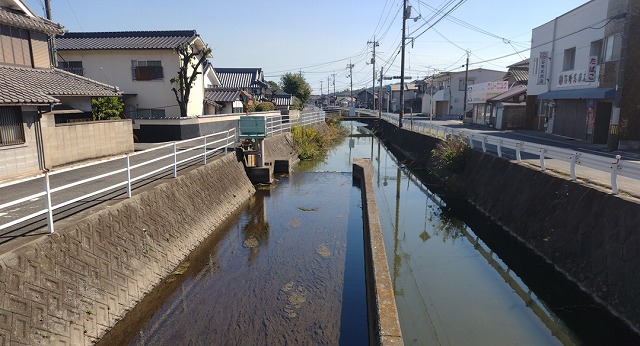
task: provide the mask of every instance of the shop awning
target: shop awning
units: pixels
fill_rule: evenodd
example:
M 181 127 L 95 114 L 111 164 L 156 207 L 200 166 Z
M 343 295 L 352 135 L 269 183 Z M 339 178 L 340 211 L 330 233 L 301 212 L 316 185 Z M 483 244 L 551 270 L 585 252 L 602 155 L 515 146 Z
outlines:
M 561 90 L 557 90 L 546 92 L 542 94 L 538 95 L 538 99 L 613 99 L 615 96 L 615 88 L 589 88 L 587 89 L 579 89 Z

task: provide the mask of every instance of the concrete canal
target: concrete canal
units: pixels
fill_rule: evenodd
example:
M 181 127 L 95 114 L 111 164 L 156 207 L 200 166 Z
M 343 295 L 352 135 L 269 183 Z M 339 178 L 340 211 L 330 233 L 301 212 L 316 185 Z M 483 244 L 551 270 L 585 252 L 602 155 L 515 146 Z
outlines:
M 640 338 L 551 267 L 463 201 L 453 200 L 437 184 L 425 180 L 420 171 L 410 171 L 359 123 L 344 123 L 351 128 L 352 135 L 320 162 L 302 163 L 291 175 L 281 177 L 270 187 L 263 188 L 217 232 L 197 248 L 181 266 L 135 308 L 101 340 L 102 344 L 156 345 L 195 344 L 338 344 L 349 345 L 368 344 L 362 244 L 362 207 L 359 188 L 353 186 L 350 172 L 352 158 L 373 157 L 376 196 L 405 345 L 472 345 L 639 344 Z

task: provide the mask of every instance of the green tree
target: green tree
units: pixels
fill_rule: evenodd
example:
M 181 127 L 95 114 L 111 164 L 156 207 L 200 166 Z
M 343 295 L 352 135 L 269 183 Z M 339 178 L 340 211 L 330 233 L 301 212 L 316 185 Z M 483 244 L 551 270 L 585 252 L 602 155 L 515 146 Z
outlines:
M 282 90 L 287 93 L 290 94 L 299 99 L 303 107 L 305 103 L 309 100 L 311 93 L 311 88 L 307 82 L 301 74 L 287 73 L 281 77 L 281 82 Z
M 201 66 L 204 66 L 206 59 L 211 55 L 211 48 L 205 45 L 201 50 L 194 50 L 190 43 L 184 43 L 174 49 L 175 53 L 179 56 L 181 65 L 180 65 L 177 76 L 171 79 L 171 83 L 177 85 L 172 88 L 179 106 L 181 117 L 187 117 L 187 108 L 191 90 L 198 75 L 203 73 L 198 71 Z
M 120 97 L 107 97 L 93 98 L 91 102 L 92 104 L 92 112 L 93 120 L 105 120 L 120 119 L 120 116 L 123 112 L 124 104 Z
M 271 81 L 267 81 L 271 95 L 270 96 L 271 101 L 279 89 L 280 91 L 280 86 L 275 82 Z

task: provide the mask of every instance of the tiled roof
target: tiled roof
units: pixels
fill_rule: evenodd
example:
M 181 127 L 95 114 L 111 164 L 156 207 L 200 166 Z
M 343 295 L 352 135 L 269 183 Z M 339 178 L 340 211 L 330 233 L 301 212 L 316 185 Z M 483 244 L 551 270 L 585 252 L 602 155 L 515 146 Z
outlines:
M 489 101 L 502 101 L 507 100 L 516 96 L 526 93 L 527 89 L 527 85 L 515 85 L 509 90 L 488 100 Z
M 206 103 L 213 104 L 216 102 L 231 102 L 239 99 L 240 91 L 231 89 L 219 89 L 213 88 L 215 89 L 206 89 L 204 97 Z
M 0 24 L 41 32 L 48 34 L 60 34 L 64 32 L 63 26 L 40 17 L 30 17 L 21 12 L 12 10 L 5 7 L 0 7 Z
M 56 46 L 57 50 L 111 50 L 134 49 L 173 49 L 185 43 L 192 43 L 198 36 L 195 30 L 184 30 L 182 31 L 139 31 L 117 32 L 71 32 L 56 36 Z
M 260 68 L 214 68 L 216 74 L 223 88 L 229 88 L 242 89 L 256 86 L 265 87 L 268 85 L 260 80 L 262 72 Z
M 277 106 L 288 106 L 292 105 L 292 95 L 282 92 L 277 92 L 272 98 L 272 102 Z
M 515 81 L 520 82 L 528 81 L 529 73 L 528 68 L 511 68 L 507 73 L 507 77 L 510 75 L 514 77 Z
M 507 66 L 507 68 L 515 68 L 513 67 L 520 68 L 528 68 L 529 66 L 529 59 L 525 59 L 521 61 L 511 65 Z
M 119 96 L 120 94 L 115 87 L 94 81 L 90 79 L 57 69 L 36 69 L 5 66 L 0 66 L 0 104 L 44 104 L 59 103 L 57 96 L 86 96 L 90 97 Z

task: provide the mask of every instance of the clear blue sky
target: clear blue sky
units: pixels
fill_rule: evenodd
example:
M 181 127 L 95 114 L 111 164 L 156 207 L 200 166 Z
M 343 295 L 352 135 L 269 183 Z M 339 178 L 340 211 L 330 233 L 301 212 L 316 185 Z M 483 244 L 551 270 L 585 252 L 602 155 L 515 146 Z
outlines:
M 397 53 L 401 38 L 401 14 L 402 0 L 270 0 L 246 0 L 242 1 L 218 0 L 51 0 L 53 20 L 65 26 L 68 31 L 110 31 L 195 29 L 213 50 L 212 64 L 217 67 L 263 67 L 267 80 L 278 81 L 283 73 L 301 71 L 316 93 L 320 93 L 320 80 L 326 93 L 327 78 L 335 73 L 335 87 L 337 91 L 349 89 L 347 64 L 353 63 L 353 89 L 372 85 L 371 48 L 366 41 L 373 41 L 375 35 L 379 45 L 376 49 L 376 71 L 385 66 L 385 75 L 400 75 L 400 57 Z M 582 0 L 466 0 L 431 29 L 422 33 L 429 25 L 425 20 L 436 21 L 434 9 L 450 3 L 445 13 L 461 0 L 407 0 L 413 8 L 412 17 L 422 16 L 417 21 L 407 20 L 407 36 L 418 37 L 406 49 L 405 74 L 414 78 L 430 75 L 434 70 L 460 70 L 464 62 L 465 49 L 471 50 L 470 67 L 503 70 L 509 65 L 527 58 L 532 29 L 588 1 Z M 44 17 L 43 0 L 26 0 L 27 5 L 37 14 Z M 511 54 L 505 58 L 486 61 Z

